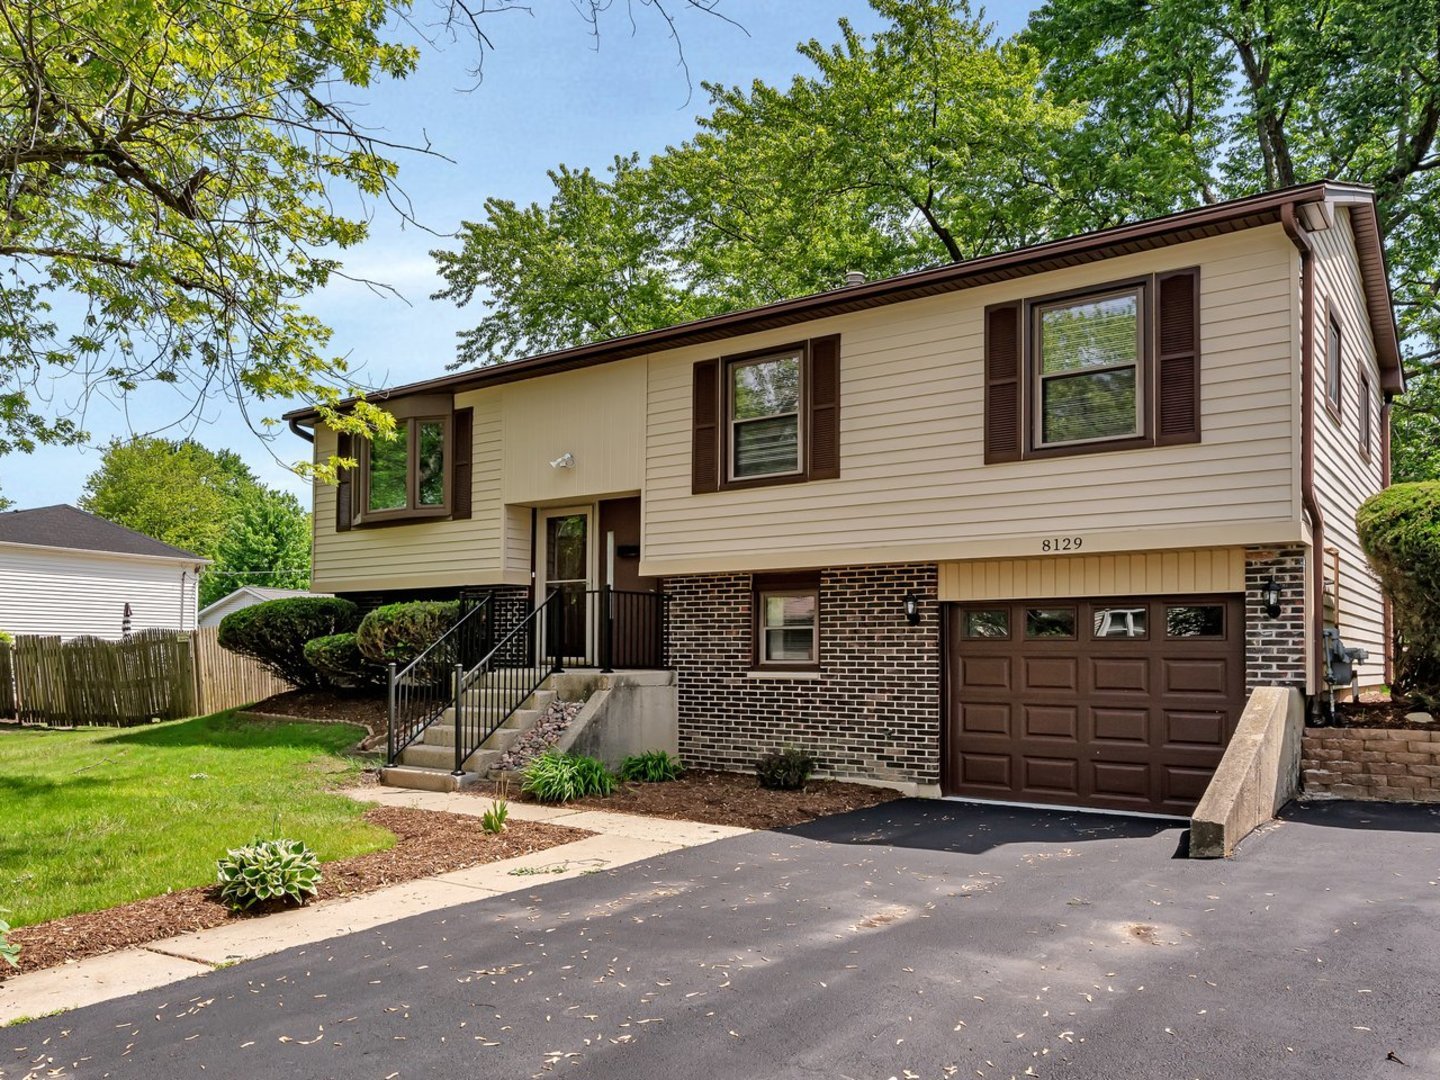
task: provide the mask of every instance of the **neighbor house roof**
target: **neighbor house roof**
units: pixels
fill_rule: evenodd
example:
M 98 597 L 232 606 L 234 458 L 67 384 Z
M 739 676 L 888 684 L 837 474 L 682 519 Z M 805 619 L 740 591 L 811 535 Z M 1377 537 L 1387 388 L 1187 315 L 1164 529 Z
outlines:
M 209 611 L 227 604 L 237 597 L 244 595 L 252 596 L 259 602 L 296 597 L 315 596 L 328 596 L 333 595 L 328 593 L 316 593 L 306 590 L 244 585 L 236 589 L 201 609 L 198 614 L 201 618 Z
M 192 562 L 209 562 L 192 553 L 164 543 L 138 532 L 69 505 L 58 505 L 0 513 L 0 543 L 5 543 L 181 560 Z
M 1282 223 L 1306 206 L 1345 205 L 1351 212 L 1369 319 L 1386 392 L 1399 392 L 1404 386 L 1399 345 L 1373 191 L 1367 187 L 1323 181 L 1193 209 L 1161 217 L 811 295 L 529 357 L 392 388 L 369 397 L 373 401 L 425 392 L 456 392 L 606 363 L 671 348 L 707 342 L 968 288 L 1265 225 Z M 310 422 L 318 418 L 315 408 L 307 407 L 284 414 L 291 422 Z

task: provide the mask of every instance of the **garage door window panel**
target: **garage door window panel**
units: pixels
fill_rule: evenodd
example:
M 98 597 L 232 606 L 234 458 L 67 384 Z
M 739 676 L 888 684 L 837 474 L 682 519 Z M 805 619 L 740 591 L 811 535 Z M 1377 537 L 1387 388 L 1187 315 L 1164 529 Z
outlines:
M 1005 608 L 968 610 L 964 613 L 964 636 L 971 639 L 1004 640 L 1010 638 L 1010 612 Z
M 1025 613 L 1025 637 L 1030 640 L 1073 640 L 1076 636 L 1077 617 L 1075 608 L 1028 608 Z
M 1098 639 L 1144 639 L 1148 637 L 1148 609 L 1144 606 L 1127 605 L 1111 607 L 1099 606 L 1093 608 L 1091 624 L 1093 636 Z
M 1166 610 L 1166 633 L 1168 638 L 1212 638 L 1219 639 L 1225 637 L 1225 605 L 1167 605 Z

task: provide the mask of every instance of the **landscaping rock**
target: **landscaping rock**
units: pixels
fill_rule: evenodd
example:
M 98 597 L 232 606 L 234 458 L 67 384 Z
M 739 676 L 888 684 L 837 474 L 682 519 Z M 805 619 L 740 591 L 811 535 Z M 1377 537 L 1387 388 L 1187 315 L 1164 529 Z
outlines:
M 535 757 L 556 745 L 583 707 L 584 702 L 564 702 L 556 700 L 551 702 L 534 726 L 521 734 L 495 765 L 495 769 L 502 772 L 518 771 L 522 769 Z
M 1433 715 L 1427 712 L 1412 712 L 1405 715 L 1405 719 L 1409 722 L 1423 724 L 1429 724 L 1434 723 L 1434 719 Z

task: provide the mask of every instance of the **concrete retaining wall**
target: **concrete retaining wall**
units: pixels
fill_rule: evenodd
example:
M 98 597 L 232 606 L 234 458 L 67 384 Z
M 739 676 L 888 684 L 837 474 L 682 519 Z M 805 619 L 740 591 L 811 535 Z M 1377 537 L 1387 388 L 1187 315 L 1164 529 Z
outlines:
M 1397 802 L 1440 802 L 1440 731 L 1389 729 L 1311 729 L 1304 735 L 1303 784 L 1306 796 Z
M 552 675 L 552 684 L 560 701 L 585 701 L 584 707 L 562 735 L 555 748 L 595 757 L 613 768 L 627 756 L 651 750 L 665 750 L 673 755 L 679 752 L 677 687 L 675 674 L 666 670 L 607 674 L 584 672 Z
M 1240 840 L 1269 819 L 1297 794 L 1304 723 L 1304 700 L 1296 688 L 1267 686 L 1254 689 L 1221 762 L 1191 820 L 1189 855 L 1193 858 L 1229 857 Z

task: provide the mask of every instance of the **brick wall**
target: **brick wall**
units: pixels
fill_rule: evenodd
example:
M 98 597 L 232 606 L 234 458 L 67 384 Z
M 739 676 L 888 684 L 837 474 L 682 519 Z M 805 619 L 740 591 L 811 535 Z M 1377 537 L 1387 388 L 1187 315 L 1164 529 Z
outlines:
M 1304 546 L 1277 548 L 1247 548 L 1245 569 L 1246 653 L 1246 693 L 1261 685 L 1296 686 L 1304 694 L 1306 686 L 1305 619 L 1306 571 Z M 1272 575 L 1281 590 L 1281 614 L 1272 618 L 1263 609 L 1263 586 Z
M 1306 794 L 1397 802 L 1440 802 L 1440 731 L 1385 729 L 1325 729 L 1308 730 L 1302 742 L 1302 782 Z
M 791 744 L 814 753 L 825 775 L 933 784 L 939 780 L 940 636 L 935 565 L 893 565 L 825 570 L 821 575 L 820 599 L 821 671 L 818 678 L 748 678 L 752 648 L 752 583 L 748 573 L 667 578 L 663 586 L 670 595 L 670 656 L 679 678 L 679 731 L 681 759 L 694 766 L 750 771 L 761 753 Z M 911 627 L 904 618 L 903 599 L 910 589 L 922 596 L 922 623 Z

